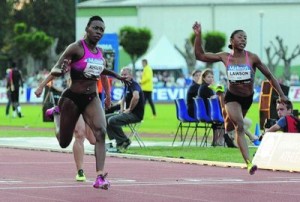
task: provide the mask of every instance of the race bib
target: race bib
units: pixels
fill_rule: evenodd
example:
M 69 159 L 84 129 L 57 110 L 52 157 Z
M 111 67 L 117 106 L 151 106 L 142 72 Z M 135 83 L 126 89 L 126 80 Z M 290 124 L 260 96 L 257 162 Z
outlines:
M 100 59 L 88 58 L 87 61 L 86 67 L 83 72 L 84 76 L 87 78 L 99 78 L 102 71 L 103 71 L 104 67 L 104 60 Z
M 249 83 L 251 80 L 252 76 L 252 72 L 250 67 L 246 65 L 242 66 L 229 66 L 227 70 L 227 74 L 229 82 L 232 83 Z

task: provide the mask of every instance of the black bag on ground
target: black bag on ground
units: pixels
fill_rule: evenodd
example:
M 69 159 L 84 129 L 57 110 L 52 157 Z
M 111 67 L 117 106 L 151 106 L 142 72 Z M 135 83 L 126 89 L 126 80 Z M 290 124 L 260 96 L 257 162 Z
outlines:
M 224 124 L 213 124 L 212 128 L 213 130 L 213 139 L 212 146 L 225 146 L 225 142 L 224 137 L 225 131 Z
M 226 132 L 224 135 L 225 142 L 228 147 L 232 148 L 236 148 L 236 147 L 233 141 Z

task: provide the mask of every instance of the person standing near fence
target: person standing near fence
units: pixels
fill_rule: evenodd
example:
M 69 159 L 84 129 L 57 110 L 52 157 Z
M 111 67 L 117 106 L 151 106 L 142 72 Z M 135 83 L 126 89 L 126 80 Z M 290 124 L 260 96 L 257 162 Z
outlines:
M 230 53 L 225 52 L 215 53 L 205 53 L 202 47 L 201 25 L 196 21 L 192 27 L 195 34 L 195 39 L 194 46 L 196 59 L 205 62 L 221 62 L 225 65 L 228 81 L 228 88 L 225 94 L 224 100 L 225 104 L 225 109 L 230 120 L 233 124 L 238 145 L 244 160 L 247 165 L 247 169 L 249 174 L 253 175 L 257 169 L 257 166 L 252 164 L 250 159 L 248 145 L 245 136 L 244 122 L 243 120 L 253 101 L 254 90 L 254 81 L 256 69 L 259 69 L 270 82 L 275 91 L 277 92 L 281 100 L 285 101 L 289 99 L 284 94 L 278 82 L 268 68 L 261 61 L 259 57 L 255 54 L 245 50 L 247 42 L 247 34 L 242 30 L 236 30 L 231 34 L 229 47 L 233 51 Z M 227 123 L 224 124 L 227 131 L 231 131 L 227 127 Z
M 6 73 L 6 93 L 7 97 L 6 110 L 6 117 L 9 117 L 9 113 L 11 104 L 11 85 L 12 79 L 11 74 L 12 76 L 12 72 L 11 68 L 7 68 Z
M 13 62 L 12 65 L 11 72 L 9 75 L 9 79 L 10 81 L 8 86 L 6 87 L 10 90 L 11 102 L 13 110 L 13 115 L 14 119 L 18 114 L 19 119 L 20 118 L 22 117 L 21 108 L 19 101 L 19 97 L 20 93 L 23 94 L 23 80 L 22 75 L 20 71 L 17 67 L 15 62 Z
M 153 83 L 153 71 L 151 67 L 149 65 L 147 60 L 145 59 L 142 60 L 143 71 L 141 79 L 141 87 L 144 94 L 145 104 L 146 104 L 147 99 L 149 103 L 150 104 L 153 116 L 154 119 L 156 116 L 156 112 L 154 104 L 152 99 Z

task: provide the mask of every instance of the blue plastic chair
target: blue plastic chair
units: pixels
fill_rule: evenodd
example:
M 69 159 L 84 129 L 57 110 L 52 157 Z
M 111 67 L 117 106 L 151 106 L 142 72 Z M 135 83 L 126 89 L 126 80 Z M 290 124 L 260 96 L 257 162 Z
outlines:
M 188 113 L 186 105 L 185 100 L 181 98 L 173 100 L 175 101 L 177 119 L 178 119 L 180 123 L 179 124 L 177 128 L 177 130 L 173 140 L 172 145 L 173 146 L 178 134 L 179 130 L 180 130 L 181 135 L 182 145 L 183 146 L 187 136 L 188 132 L 190 128 L 195 128 L 195 130 L 193 132 L 192 138 L 196 133 L 197 135 L 198 120 L 189 116 Z M 183 128 L 187 128 L 184 138 L 183 137 L 182 130 Z M 195 125 L 196 126 L 192 126 L 193 122 Z M 196 139 L 196 143 L 197 145 L 197 141 Z M 187 125 L 184 124 L 186 123 Z
M 219 100 L 218 98 L 210 98 L 209 101 L 211 117 L 213 123 L 218 125 L 219 133 L 217 136 L 220 136 L 222 130 L 225 130 L 224 124 L 224 120 L 221 109 L 220 105 Z M 225 147 L 225 143 L 224 141 L 224 145 Z
M 224 123 L 224 121 L 220 106 L 218 98 L 212 98 L 208 99 L 209 101 L 210 106 L 210 110 L 211 114 L 210 113 L 211 119 L 214 123 Z
M 211 118 L 207 113 L 208 109 L 207 111 L 203 98 L 199 97 L 195 98 L 194 97 L 195 111 L 195 116 L 197 120 L 204 122 L 210 123 L 212 122 Z
M 195 98 L 194 97 L 194 102 L 195 108 L 194 106 L 195 112 L 195 116 L 198 121 L 204 123 L 204 124 L 203 128 L 205 129 L 204 134 L 201 141 L 200 146 L 207 146 L 207 141 L 209 133 L 210 133 L 212 121 L 210 116 L 207 113 L 207 111 L 203 98 L 199 97 Z

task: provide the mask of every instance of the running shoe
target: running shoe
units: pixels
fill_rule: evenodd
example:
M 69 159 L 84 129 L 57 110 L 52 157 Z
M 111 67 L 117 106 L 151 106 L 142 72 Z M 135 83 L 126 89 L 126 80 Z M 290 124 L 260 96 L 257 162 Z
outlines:
M 125 141 L 117 144 L 117 150 L 121 152 L 127 149 L 131 144 L 131 141 L 132 140 L 128 139 Z
M 19 118 L 22 118 L 24 116 L 19 112 L 17 112 Z
M 98 175 L 94 183 L 93 182 L 93 187 L 98 189 L 102 189 L 107 190 L 110 186 L 110 182 L 106 179 L 105 178 L 107 177 L 107 173 L 103 174 L 105 175 L 100 174 L 102 175 Z
M 48 118 L 53 119 L 54 118 L 54 114 L 59 114 L 59 110 L 58 106 L 55 106 L 47 110 L 46 111 L 45 113 Z
M 256 165 L 253 165 L 249 160 L 247 164 L 247 169 L 250 175 L 252 175 L 256 173 L 254 172 L 258 169 Z
M 122 146 L 125 150 L 126 149 L 131 145 L 131 140 L 130 139 L 126 140 L 125 142 L 123 142 Z
M 82 182 L 86 181 L 86 178 L 83 170 L 81 169 L 79 169 L 76 176 L 76 181 Z

